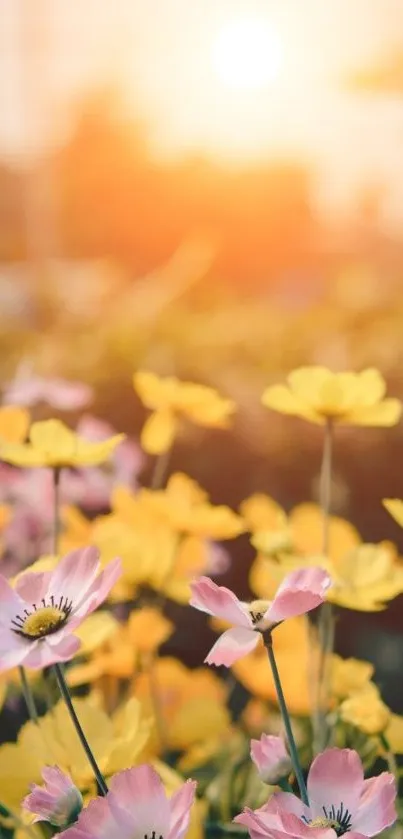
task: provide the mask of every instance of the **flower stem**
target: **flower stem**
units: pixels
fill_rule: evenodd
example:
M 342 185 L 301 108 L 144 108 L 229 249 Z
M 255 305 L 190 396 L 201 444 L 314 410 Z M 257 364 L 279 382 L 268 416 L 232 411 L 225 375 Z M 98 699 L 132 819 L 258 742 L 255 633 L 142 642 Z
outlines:
M 29 715 L 30 719 L 38 726 L 38 715 L 35 702 L 26 674 L 26 672 L 23 666 L 19 665 L 18 669 L 21 681 L 22 690 Z
M 59 544 L 60 522 L 60 485 L 61 467 L 54 467 L 52 471 L 53 477 L 53 555 L 58 556 Z
M 95 775 L 101 794 L 105 797 L 108 792 L 108 788 L 104 778 L 100 770 L 84 733 L 74 708 L 68 687 L 64 677 L 63 671 L 60 664 L 54 664 L 53 667 L 59 689 L 65 703 L 70 716 L 84 750 Z
M 398 779 L 398 769 L 395 757 L 388 739 L 384 733 L 380 733 L 380 741 L 385 751 L 385 759 L 388 765 L 389 771 Z
M 157 456 L 155 463 L 154 468 L 151 479 L 150 489 L 155 491 L 161 489 L 164 484 L 165 478 L 169 463 L 172 449 L 171 448 Z
M 301 798 L 304 804 L 309 806 L 309 802 L 304 778 L 292 729 L 290 719 L 283 691 L 275 657 L 273 648 L 271 635 L 269 633 L 268 637 L 264 637 L 264 642 L 268 655 L 274 681 L 279 705 L 285 729 L 290 755 L 300 792 Z
M 335 623 L 334 610 L 331 603 L 327 602 L 321 606 L 318 625 L 319 657 L 317 676 L 317 690 L 313 722 L 314 734 L 314 751 L 319 752 L 326 746 L 328 735 L 326 721 L 326 711 L 328 703 L 328 667 L 334 646 L 334 627 Z M 320 504 L 322 515 L 322 553 L 328 560 L 330 543 L 330 515 L 333 443 L 333 425 L 332 420 L 328 418 L 325 428 L 320 480 Z

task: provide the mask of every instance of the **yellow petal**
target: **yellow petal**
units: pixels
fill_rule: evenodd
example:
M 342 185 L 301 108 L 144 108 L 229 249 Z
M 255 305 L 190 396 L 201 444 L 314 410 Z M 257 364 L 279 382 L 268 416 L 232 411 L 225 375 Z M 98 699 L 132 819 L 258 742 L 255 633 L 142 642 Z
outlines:
M 397 424 L 400 419 L 402 411 L 402 404 L 399 399 L 391 398 L 383 401 L 378 404 L 364 408 L 360 408 L 350 412 L 346 418 L 346 422 L 353 425 L 371 426 L 378 427 L 391 427 Z
M 276 385 L 266 389 L 261 397 L 262 404 L 266 407 L 284 414 L 296 416 L 307 419 L 318 424 L 324 424 L 324 419 L 300 399 L 296 396 L 284 385 Z
M 173 413 L 169 410 L 161 410 L 154 413 L 147 419 L 141 433 L 141 444 L 144 450 L 148 453 L 154 455 L 162 454 L 170 449 L 174 441 L 178 426 L 177 421 Z
M 76 629 L 74 633 L 81 641 L 80 655 L 89 654 L 105 643 L 116 631 L 119 627 L 119 623 L 110 612 L 104 611 L 99 611 L 88 616 L 80 626 Z
M 400 526 L 403 527 L 403 500 L 397 499 L 383 499 L 382 503 L 385 508 Z
M 47 465 L 44 461 L 43 453 L 35 449 L 31 445 L 17 444 L 8 444 L 0 445 L 0 456 L 2 460 L 15 466 L 28 467 L 39 467 Z
M 312 406 L 316 406 L 321 401 L 320 394 L 324 386 L 335 380 L 335 374 L 325 367 L 319 366 L 304 366 L 294 370 L 288 375 L 287 379 L 291 390 L 298 399 Z
M 259 531 L 282 530 L 286 528 L 287 524 L 287 517 L 284 511 L 277 502 L 270 497 L 262 493 L 255 493 L 240 504 L 240 512 L 251 532 Z
M 152 410 L 157 410 L 174 405 L 180 388 L 181 384 L 176 377 L 168 377 L 162 378 L 149 371 L 137 371 L 133 377 L 133 386 L 143 404 L 148 408 Z
M 19 443 L 23 441 L 27 435 L 30 419 L 29 412 L 23 408 L 15 406 L 5 406 L 0 408 L 0 441 L 10 443 Z
M 81 466 L 93 466 L 98 465 L 106 461 L 114 451 L 119 443 L 125 438 L 125 434 L 118 434 L 100 443 L 92 443 L 77 437 L 76 440 L 76 448 L 73 459 L 72 465 Z
M 383 399 L 386 391 L 386 384 L 384 379 L 380 372 L 375 368 L 368 368 L 357 375 L 357 396 L 361 404 L 366 406 L 375 405 Z
M 33 447 L 43 453 L 44 463 L 48 463 L 52 464 L 54 460 L 68 463 L 74 454 L 75 448 L 76 435 L 61 421 L 57 419 L 49 419 L 49 420 L 33 423 L 30 430 L 30 441 Z

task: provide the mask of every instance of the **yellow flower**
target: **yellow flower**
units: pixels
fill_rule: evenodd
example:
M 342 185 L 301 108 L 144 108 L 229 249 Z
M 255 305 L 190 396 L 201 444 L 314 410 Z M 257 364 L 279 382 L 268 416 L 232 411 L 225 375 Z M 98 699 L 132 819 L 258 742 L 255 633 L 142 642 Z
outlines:
M 288 707 L 292 713 L 306 715 L 310 713 L 311 705 L 308 676 L 310 659 L 309 640 L 307 634 L 306 621 L 302 618 L 293 618 L 278 626 L 276 630 L 275 646 L 277 662 Z M 277 702 L 275 687 L 270 674 L 267 657 L 267 652 L 263 646 L 259 645 L 254 651 L 236 662 L 232 668 L 238 680 L 257 698 Z
M 345 722 L 353 725 L 365 734 L 374 735 L 384 733 L 390 722 L 391 714 L 390 710 L 381 699 L 378 689 L 373 683 L 369 683 L 359 691 L 343 701 L 339 709 L 341 718 Z
M 21 729 L 16 743 L 6 743 L 0 747 L 0 776 L 1 802 L 7 806 L 18 811 L 23 797 L 27 794 L 30 782 L 42 783 L 41 770 L 45 764 L 56 764 L 62 769 L 70 773 L 75 783 L 82 791 L 95 790 L 93 773 L 63 702 L 59 702 L 46 716 L 41 718 L 38 725 L 28 721 Z M 142 718 L 140 703 L 134 697 L 114 715 L 110 718 L 89 698 L 73 700 L 81 723 L 101 770 L 107 777 L 116 772 L 134 765 L 139 758 L 149 736 L 150 723 Z
M 226 694 L 224 685 L 214 673 L 204 668 L 189 669 L 175 658 L 163 657 L 155 661 L 151 672 L 145 672 L 138 675 L 134 683 L 135 693 L 149 713 L 153 711 L 156 696 L 168 748 L 178 750 L 183 750 L 197 744 L 226 733 L 230 724 L 230 716 L 225 704 Z M 156 741 L 153 745 L 154 750 L 160 748 Z
M 156 491 L 142 490 L 139 495 L 142 501 L 169 523 L 172 528 L 180 533 L 193 535 L 205 539 L 217 539 L 221 540 L 234 538 L 244 531 L 243 520 L 228 507 L 224 505 L 215 506 L 210 503 L 208 495 L 198 484 L 183 473 L 175 473 L 169 479 L 165 490 Z M 127 510 L 130 515 L 128 504 L 130 492 L 125 488 L 119 488 L 114 492 L 115 505 L 122 511 L 124 502 Z
M 394 498 L 396 499 L 383 499 L 382 504 L 390 514 L 399 525 L 403 528 L 403 500 Z
M 371 663 L 361 660 L 353 658 L 343 659 L 339 655 L 333 654 L 331 662 L 330 678 L 331 680 L 331 695 L 338 699 L 343 699 L 365 688 L 373 676 L 374 668 Z
M 23 408 L 15 406 L 4 406 L 0 408 L 0 439 L 1 443 L 19 443 L 23 441 L 27 434 L 29 426 L 30 418 L 28 411 Z
M 76 507 L 72 505 L 63 505 L 61 512 L 61 520 L 63 528 L 59 541 L 61 555 L 93 543 L 92 530 L 93 532 L 93 522 L 87 519 L 85 515 Z
M 49 467 L 58 468 L 70 466 L 91 466 L 100 464 L 107 459 L 124 436 L 120 434 L 99 443 L 90 442 L 80 437 L 67 427 L 62 421 L 54 419 L 33 423 L 29 431 L 29 443 L 5 443 L 0 448 L 1 459 L 18 466 L 29 467 Z
M 384 542 L 377 544 L 363 544 L 342 557 L 334 566 L 333 579 L 333 585 L 328 594 L 329 600 L 343 607 L 363 611 L 378 611 L 386 608 L 386 602 L 403 592 L 403 565 L 399 562 L 394 545 L 388 542 Z
M 350 372 L 334 373 L 323 366 L 300 367 L 288 375 L 288 385 L 277 385 L 267 388 L 262 397 L 262 401 L 265 406 L 285 414 L 297 416 L 318 424 L 323 424 L 329 420 L 339 423 L 369 426 L 393 426 L 399 421 L 401 414 L 401 402 L 397 399 L 384 399 L 386 388 L 385 382 L 379 371 L 373 368 L 367 369 L 358 374 Z
M 119 624 L 108 612 L 100 612 L 88 617 L 76 633 L 82 642 L 83 646 L 79 653 L 92 654 L 89 662 L 73 665 L 68 672 L 68 681 L 71 686 L 75 686 L 95 682 L 106 676 L 121 679 L 131 679 L 143 660 L 157 651 L 158 647 L 168 639 L 174 630 L 173 624 L 162 615 L 158 609 L 151 607 L 145 607 L 132 612 L 126 624 Z M 110 689 L 110 684 L 105 684 L 106 690 Z M 93 621 L 98 618 L 94 625 Z
M 389 724 L 385 732 L 385 734 L 387 741 L 390 746 L 391 750 L 394 754 L 403 754 L 403 716 L 391 713 L 390 716 Z
M 181 417 L 185 418 L 196 424 L 204 427 L 227 428 L 231 417 L 235 410 L 235 405 L 233 401 L 220 396 L 216 390 L 206 386 L 188 382 L 182 382 L 175 377 L 161 378 L 152 372 L 140 371 L 134 374 L 133 381 L 134 388 L 144 405 L 153 411 L 142 430 L 141 441 L 143 448 L 150 454 L 160 454 L 169 450 L 173 443 L 179 427 L 179 421 Z

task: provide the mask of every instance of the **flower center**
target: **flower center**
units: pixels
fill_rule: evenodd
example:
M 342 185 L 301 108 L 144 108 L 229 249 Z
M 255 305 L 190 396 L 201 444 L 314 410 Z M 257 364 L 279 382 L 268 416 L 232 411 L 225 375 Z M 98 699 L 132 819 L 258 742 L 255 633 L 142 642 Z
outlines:
M 56 603 L 53 595 L 51 595 L 49 604 L 42 598 L 42 606 L 32 605 L 32 610 L 25 609 L 23 615 L 17 615 L 15 619 L 11 621 L 13 631 L 18 634 L 28 639 L 35 640 L 54 633 L 64 625 L 68 619 L 72 609 L 72 602 L 67 600 L 67 598 L 60 597 L 59 602 Z
M 340 837 L 351 829 L 352 816 L 347 809 L 345 809 L 342 802 L 337 812 L 333 804 L 330 808 L 322 807 L 324 813 L 324 817 L 318 817 L 307 823 L 311 827 L 325 828 L 328 827 L 334 829 L 338 837 Z
M 248 610 L 253 624 L 256 629 L 262 630 L 267 628 L 272 625 L 268 620 L 266 626 L 259 625 L 263 619 L 264 615 L 270 606 L 272 601 L 264 600 L 256 600 L 249 604 L 248 605 Z
M 164 839 L 164 837 L 160 834 L 157 838 L 156 833 L 154 829 L 151 834 L 144 834 L 144 839 Z

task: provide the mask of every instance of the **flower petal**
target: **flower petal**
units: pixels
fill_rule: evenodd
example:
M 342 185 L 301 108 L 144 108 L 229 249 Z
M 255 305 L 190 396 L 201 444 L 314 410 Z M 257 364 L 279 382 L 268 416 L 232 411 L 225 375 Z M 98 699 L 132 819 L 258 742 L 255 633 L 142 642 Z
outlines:
M 310 567 L 297 569 L 286 576 L 278 589 L 274 599 L 264 617 L 274 623 L 278 623 L 288 618 L 304 614 L 320 605 L 324 602 L 327 590 L 331 584 L 331 578 L 325 570 L 319 567 L 312 566 Z
M 318 424 L 323 424 L 324 419 L 311 408 L 290 391 L 289 388 L 283 385 L 276 385 L 266 389 L 261 397 L 262 404 L 266 407 L 284 414 L 302 417 Z
M 108 563 L 104 570 L 96 577 L 91 586 L 86 592 L 80 600 L 77 607 L 73 609 L 73 617 L 80 617 L 80 619 L 93 612 L 106 598 L 120 576 L 122 572 L 122 566 L 120 558 L 117 557 Z
M 18 595 L 4 576 L 0 574 L 0 625 L 9 627 L 10 621 L 23 611 L 26 605 L 26 604 Z
M 154 830 L 156 835 L 165 836 L 169 822 L 169 803 L 160 776 L 150 765 L 144 764 L 118 773 L 110 780 L 110 789 L 118 805 L 130 814 L 133 836 L 150 836 Z
M 223 665 L 228 667 L 232 665 L 235 661 L 251 652 L 256 646 L 259 640 L 259 633 L 251 629 L 247 629 L 239 627 L 235 627 L 224 632 L 216 642 L 205 659 L 205 663 L 218 666 Z
M 15 582 L 15 589 L 19 596 L 23 598 L 25 602 L 33 605 L 41 601 L 42 598 L 46 596 L 51 577 L 51 572 L 35 572 L 27 571 L 21 574 Z
M 73 608 L 81 603 L 90 588 L 96 577 L 99 569 L 99 550 L 92 546 L 91 547 L 81 548 L 67 554 L 61 559 L 51 577 L 47 593 L 48 597 L 54 595 L 56 602 L 62 596 L 73 603 Z
M 61 632 L 52 636 L 52 644 L 47 643 L 46 638 L 35 643 L 28 642 L 29 645 L 25 656 L 24 663 L 27 667 L 36 670 L 51 666 L 53 664 L 71 660 L 81 646 L 79 639 L 72 634 L 67 635 L 64 628 Z M 55 637 L 59 638 L 58 643 L 54 643 Z
M 397 817 L 395 802 L 397 793 L 395 779 L 391 773 L 384 772 L 376 777 L 365 780 L 363 787 L 363 793 L 360 800 L 358 811 L 353 819 L 352 825 L 353 829 L 367 836 L 374 836 L 393 824 Z
M 12 631 L 3 631 L 0 632 L 0 672 L 4 672 L 24 662 L 31 648 L 30 643 Z
M 193 607 L 208 614 L 228 621 L 236 626 L 253 627 L 252 620 L 246 606 L 236 596 L 231 590 L 223 586 L 219 586 L 209 578 L 204 576 L 190 584 L 192 596 L 189 602 Z
M 146 421 L 141 432 L 141 445 L 146 452 L 153 455 L 161 454 L 169 450 L 173 444 L 178 426 L 177 420 L 173 412 L 168 407 L 164 410 L 155 411 Z
M 402 403 L 397 399 L 391 398 L 385 400 L 377 405 L 366 407 L 349 412 L 346 422 L 355 425 L 383 427 L 390 427 L 396 425 L 400 419 L 402 411 Z
M 307 788 L 313 818 L 318 817 L 323 818 L 323 806 L 327 809 L 334 804 L 336 812 L 342 804 L 344 809 L 354 816 L 357 810 L 364 780 L 363 769 L 359 755 L 355 751 L 348 749 L 331 748 L 320 754 L 314 759 L 308 775 Z
M 170 825 L 167 839 L 180 839 L 188 829 L 189 826 L 190 812 L 194 799 L 197 785 L 195 781 L 187 780 L 172 796 L 170 800 Z

